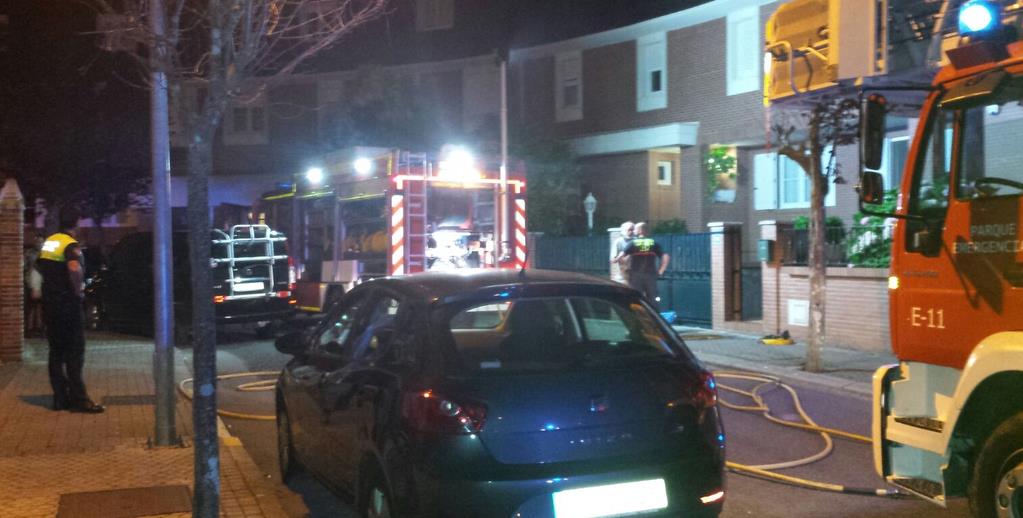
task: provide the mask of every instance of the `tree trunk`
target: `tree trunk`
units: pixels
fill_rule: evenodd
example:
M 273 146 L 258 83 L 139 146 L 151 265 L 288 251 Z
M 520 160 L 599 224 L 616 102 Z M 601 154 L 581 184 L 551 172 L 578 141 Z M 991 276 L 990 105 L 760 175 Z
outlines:
M 819 372 L 822 368 L 821 355 L 825 337 L 825 322 L 826 276 L 824 199 L 828 190 L 827 178 L 821 172 L 821 156 L 823 147 L 820 141 L 820 123 L 822 115 L 818 110 L 812 116 L 809 132 L 809 142 L 812 151 L 809 166 L 806 170 L 810 176 L 811 196 L 809 234 L 809 279 L 810 289 L 809 312 L 809 335 L 804 369 L 810 372 Z
M 212 297 L 212 277 L 210 265 L 211 235 L 208 195 L 208 179 L 211 169 L 212 144 L 210 136 L 201 130 L 195 130 L 189 147 L 188 162 L 188 236 L 192 299 L 193 373 L 194 377 L 193 420 L 195 451 L 193 516 L 203 518 L 218 518 L 220 489 L 219 448 L 217 429 L 215 321 Z

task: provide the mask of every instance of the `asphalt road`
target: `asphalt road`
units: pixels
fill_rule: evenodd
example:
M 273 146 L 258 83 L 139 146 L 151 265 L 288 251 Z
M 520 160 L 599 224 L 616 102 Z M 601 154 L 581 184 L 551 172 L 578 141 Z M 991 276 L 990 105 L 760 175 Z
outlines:
M 758 516 L 763 518 L 832 517 L 878 518 L 927 516 L 937 518 L 967 517 L 969 513 L 965 501 L 953 501 L 946 510 L 912 497 L 899 499 L 841 494 L 795 487 L 732 473 L 729 477 L 723 518 Z M 224 418 L 229 430 L 240 439 L 267 477 L 276 481 L 287 511 L 293 516 L 330 517 L 356 517 L 346 502 L 327 491 L 316 481 L 304 475 L 286 486 L 279 484 L 274 422 Z M 745 464 L 766 464 L 804 458 L 820 451 L 824 444 L 818 435 L 770 423 L 760 414 L 724 409 L 729 461 Z M 871 450 L 868 444 L 836 438 L 833 451 L 825 458 L 809 465 L 781 471 L 787 475 L 853 487 L 885 488 L 873 469 Z M 868 400 L 821 386 L 793 385 L 809 415 L 821 425 L 869 436 L 870 421 Z M 273 348 L 272 342 L 240 334 L 223 336 L 218 349 L 218 370 L 223 374 L 280 369 L 288 359 Z M 220 408 L 232 411 L 266 415 L 273 414 L 272 392 L 238 392 L 234 387 L 257 377 L 223 381 L 219 386 Z M 765 399 L 776 417 L 796 419 L 795 409 L 786 393 L 779 389 L 764 390 Z M 746 405 L 752 402 L 723 389 L 720 396 L 726 401 Z M 754 384 L 744 381 L 719 379 L 719 384 L 749 390 Z M 188 358 L 188 349 L 178 353 Z

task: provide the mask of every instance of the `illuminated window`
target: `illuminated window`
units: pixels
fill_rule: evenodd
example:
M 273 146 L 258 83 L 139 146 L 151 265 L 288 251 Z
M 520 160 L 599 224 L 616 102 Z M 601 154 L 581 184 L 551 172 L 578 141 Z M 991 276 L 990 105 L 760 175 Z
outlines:
M 774 153 L 765 153 L 754 156 L 754 210 L 809 208 L 812 192 L 809 178 L 800 165 L 788 158 Z M 836 185 L 832 183 L 824 201 L 826 206 L 834 206 L 836 202 Z M 825 167 L 830 157 L 830 146 L 824 150 L 822 161 Z

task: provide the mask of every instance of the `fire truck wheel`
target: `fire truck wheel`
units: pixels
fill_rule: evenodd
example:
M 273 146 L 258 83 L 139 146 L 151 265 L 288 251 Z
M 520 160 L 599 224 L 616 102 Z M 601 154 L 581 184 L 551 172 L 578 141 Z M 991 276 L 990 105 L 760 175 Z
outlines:
M 984 444 L 976 461 L 968 490 L 969 502 L 974 515 L 979 518 L 995 518 L 1005 516 L 1016 517 L 1023 516 L 1023 413 L 1019 413 L 998 426 Z

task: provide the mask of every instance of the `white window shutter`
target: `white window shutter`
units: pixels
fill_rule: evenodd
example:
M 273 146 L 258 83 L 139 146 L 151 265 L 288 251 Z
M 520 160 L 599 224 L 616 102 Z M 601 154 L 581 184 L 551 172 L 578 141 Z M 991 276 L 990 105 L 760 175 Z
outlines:
M 767 210 L 776 209 L 778 196 L 777 194 L 778 178 L 777 153 L 763 153 L 754 156 L 754 196 L 755 210 Z
M 833 182 L 834 178 L 833 174 L 827 177 L 828 187 L 828 192 L 825 198 L 824 203 L 825 207 L 832 207 L 836 205 L 836 193 L 838 185 Z M 821 161 L 821 168 L 822 174 L 827 173 L 833 147 L 832 145 L 826 145 L 822 152 Z M 837 155 L 834 162 L 837 168 L 838 161 Z
M 753 6 L 729 12 L 726 19 L 726 69 L 727 73 L 726 84 L 726 95 L 734 95 L 757 90 L 761 85 L 761 78 L 760 67 L 762 60 L 759 13 L 759 7 Z

